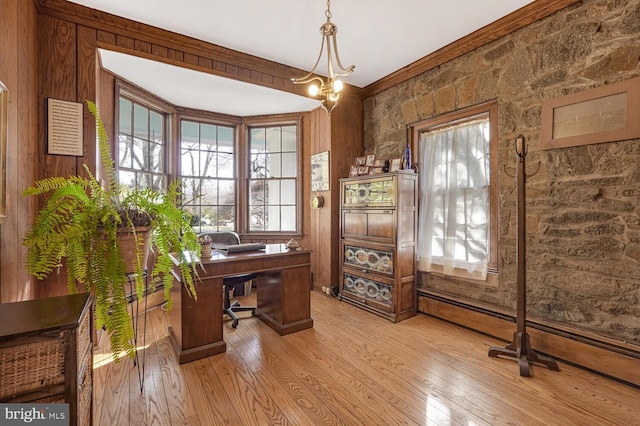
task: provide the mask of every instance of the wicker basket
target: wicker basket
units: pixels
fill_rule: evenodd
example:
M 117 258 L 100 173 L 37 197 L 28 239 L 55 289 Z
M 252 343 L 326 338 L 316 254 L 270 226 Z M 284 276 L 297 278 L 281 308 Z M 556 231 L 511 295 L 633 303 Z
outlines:
M 0 347 L 0 401 L 7 400 L 19 394 L 39 389 L 48 386 L 64 383 L 65 379 L 64 363 L 65 359 L 64 333 L 60 331 L 52 334 L 40 334 L 37 339 L 20 339 L 6 343 Z

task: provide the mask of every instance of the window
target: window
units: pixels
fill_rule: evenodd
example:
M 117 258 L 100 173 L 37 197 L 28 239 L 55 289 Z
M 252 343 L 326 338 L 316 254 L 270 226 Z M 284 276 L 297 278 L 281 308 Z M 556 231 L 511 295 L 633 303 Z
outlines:
M 166 152 L 166 133 L 165 116 L 163 112 L 155 110 L 125 97 L 120 96 L 119 100 L 118 163 L 118 175 L 119 183 L 130 187 L 162 189 L 167 187 Z
M 236 158 L 235 127 L 220 125 L 182 119 L 180 130 L 180 175 L 183 185 L 183 203 L 193 216 L 196 232 L 231 230 L 236 230 L 236 181 L 235 164 Z
M 288 114 L 275 117 L 237 117 L 211 112 L 178 107 L 123 81 L 117 81 L 118 110 L 116 114 L 118 134 L 118 145 L 115 158 L 119 182 L 134 187 L 150 187 L 163 190 L 173 179 L 180 179 L 182 186 L 182 204 L 193 216 L 193 226 L 197 232 L 232 230 L 243 236 L 253 233 L 256 239 L 288 239 L 300 235 L 302 209 L 298 206 L 301 196 L 299 154 L 301 114 Z
M 297 125 L 280 125 L 261 127 L 249 127 L 249 167 L 248 174 L 249 228 L 249 232 L 295 232 L 297 228 L 298 157 L 297 148 Z
M 495 184 L 496 156 L 497 151 L 496 130 L 497 106 L 495 102 L 449 114 L 416 125 L 413 130 L 414 140 L 418 141 L 418 155 L 420 167 L 420 191 L 418 253 L 420 270 L 441 272 L 445 274 L 485 280 L 487 271 L 496 267 L 497 188 Z

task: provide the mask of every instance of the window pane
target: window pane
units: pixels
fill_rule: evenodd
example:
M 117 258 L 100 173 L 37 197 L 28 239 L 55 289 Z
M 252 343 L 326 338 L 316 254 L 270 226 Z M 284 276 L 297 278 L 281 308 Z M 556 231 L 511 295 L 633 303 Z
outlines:
M 187 148 L 194 149 L 198 147 L 199 143 L 199 128 L 198 123 L 182 120 L 181 125 L 181 143 L 183 148 Z
M 296 181 L 292 179 L 281 180 L 281 188 L 282 192 L 281 199 L 281 204 L 286 205 L 284 204 L 295 205 L 296 203 L 296 197 L 297 193 L 296 188 Z
M 118 174 L 118 178 L 119 184 L 129 187 L 134 187 L 135 185 L 135 173 L 121 170 Z
M 267 150 L 272 153 L 281 152 L 281 127 L 273 127 L 271 128 L 267 128 L 266 130 Z
M 147 170 L 149 169 L 145 153 L 147 149 L 147 145 L 146 141 L 134 137 L 133 156 L 133 168 L 140 170 Z
M 265 224 L 264 222 L 265 218 L 265 214 L 264 207 L 260 206 L 251 206 L 250 225 L 250 231 L 261 231 L 265 230 Z
M 217 157 L 218 161 L 218 165 L 217 170 L 218 176 L 222 178 L 233 178 L 235 175 L 235 167 L 234 163 L 235 157 L 233 154 L 219 153 Z
M 164 169 L 164 158 L 163 156 L 164 152 L 161 145 L 154 143 L 150 143 L 150 147 L 151 151 L 150 152 L 151 170 L 155 172 L 162 172 Z
M 148 139 L 148 129 L 149 125 L 148 120 L 148 109 L 145 108 L 135 103 L 134 108 L 134 136 L 146 139 Z
M 119 132 L 127 134 L 131 134 L 131 124 L 132 104 L 130 101 L 124 98 L 120 98 L 119 103 Z
M 155 111 L 150 111 L 150 140 L 156 142 L 162 143 L 164 140 L 164 135 L 163 116 Z
M 262 154 L 252 155 L 252 160 L 250 164 L 250 178 L 263 178 L 267 177 L 269 172 L 267 168 L 267 159 L 266 155 Z
M 217 146 L 216 139 L 216 126 L 208 124 L 201 124 L 200 133 L 201 131 L 200 140 L 200 149 L 204 151 L 212 151 L 216 150 Z
M 218 203 L 221 205 L 231 206 L 235 205 L 235 182 L 231 181 L 219 180 L 219 198 Z
M 297 177 L 297 153 L 282 153 L 282 177 Z
M 181 176 L 199 176 L 199 163 L 196 162 L 196 155 L 197 151 L 187 150 L 182 149 L 181 154 L 181 161 L 180 168 Z M 197 159 L 199 160 L 199 156 Z
M 198 184 L 196 179 L 182 178 L 182 191 L 183 193 L 182 204 L 186 204 L 189 205 L 194 204 L 198 204 L 198 200 L 195 199 L 197 194 L 199 193 Z
M 200 151 L 199 154 L 201 175 L 208 177 L 216 177 L 217 171 L 216 162 L 217 164 L 217 156 L 215 152 L 204 151 Z
M 221 152 L 230 153 L 234 153 L 234 128 L 228 127 L 218 126 L 218 150 Z
M 282 152 L 293 152 L 297 151 L 297 130 L 296 126 L 286 126 L 282 128 Z
M 266 181 L 265 195 L 267 198 L 267 205 L 276 205 L 280 204 L 280 181 L 278 180 Z
M 119 142 L 118 150 L 119 164 L 122 167 L 126 167 L 131 168 L 132 164 L 132 159 L 131 152 L 132 148 L 131 143 L 132 145 L 131 138 L 128 136 L 120 135 Z
M 296 231 L 296 206 L 281 206 L 281 231 Z
M 265 219 L 265 229 L 269 231 L 278 231 L 281 229 L 280 222 L 280 206 L 267 206 L 267 215 Z
M 281 154 L 277 153 L 273 154 L 273 153 L 269 155 L 269 164 L 268 173 L 267 177 L 278 178 L 283 176 L 282 169 L 283 167 Z
M 252 153 L 264 152 L 266 148 L 265 143 L 265 128 L 254 128 L 250 130 L 250 148 Z

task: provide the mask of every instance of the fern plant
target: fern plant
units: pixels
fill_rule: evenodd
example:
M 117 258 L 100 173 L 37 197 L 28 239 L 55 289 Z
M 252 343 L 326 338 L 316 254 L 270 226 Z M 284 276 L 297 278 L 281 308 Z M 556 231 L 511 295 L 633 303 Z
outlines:
M 99 153 L 106 181 L 101 183 L 84 164 L 87 176 L 53 177 L 44 178 L 25 190 L 23 195 L 32 196 L 50 194 L 31 227 L 23 237 L 23 243 L 29 250 L 25 267 L 37 278 L 42 280 L 51 273 L 59 271 L 64 261 L 67 273 L 67 284 L 70 292 L 78 292 L 78 284 L 94 295 L 96 326 L 105 328 L 109 336 L 111 350 L 116 361 L 123 352 L 133 358 L 135 354 L 133 325 L 128 311 L 127 286 L 129 278 L 135 279 L 136 297 L 141 298 L 144 294 L 145 259 L 143 233 L 138 226 L 149 227 L 156 261 L 148 276 L 151 288 L 164 283 L 164 297 L 170 306 L 171 300 L 169 294 L 173 281 L 172 271 L 175 266 L 171 253 L 177 259 L 184 285 L 191 296 L 196 297 L 195 283 L 197 272 L 194 258 L 186 253 L 196 253 L 198 259 L 201 248 L 191 224 L 191 216 L 177 205 L 180 195 L 180 182 L 172 182 L 166 191 L 124 188 L 118 184 L 114 163 L 111 156 L 107 134 L 94 103 L 87 101 L 88 107 L 96 121 Z M 131 232 L 135 243 L 134 271 L 127 271 L 118 239 L 123 230 Z

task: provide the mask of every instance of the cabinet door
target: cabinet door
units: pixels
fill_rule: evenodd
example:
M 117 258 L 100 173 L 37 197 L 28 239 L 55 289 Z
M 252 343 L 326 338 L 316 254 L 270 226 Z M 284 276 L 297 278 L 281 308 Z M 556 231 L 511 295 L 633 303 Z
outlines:
M 349 210 L 343 210 L 342 215 L 342 238 L 365 238 L 378 241 L 391 243 L 395 242 L 395 210 L 362 210 L 353 209 Z
M 384 312 L 393 312 L 394 300 L 392 282 L 378 277 L 372 277 L 360 274 L 347 268 L 343 268 L 341 279 L 342 289 L 341 296 Z

